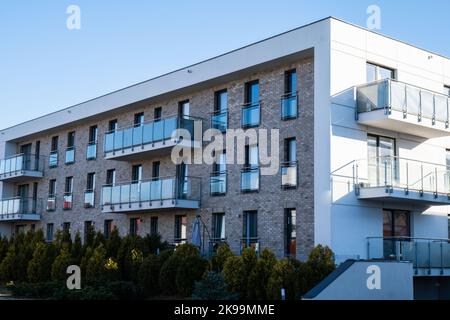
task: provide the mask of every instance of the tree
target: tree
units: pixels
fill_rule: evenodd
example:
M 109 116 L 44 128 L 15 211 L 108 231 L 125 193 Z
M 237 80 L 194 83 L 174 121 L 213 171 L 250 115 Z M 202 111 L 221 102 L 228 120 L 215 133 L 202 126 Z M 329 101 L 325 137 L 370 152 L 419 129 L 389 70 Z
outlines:
M 32 283 L 36 283 L 49 281 L 51 277 L 52 264 L 55 258 L 55 248 L 53 244 L 38 243 L 33 253 L 33 257 L 28 264 L 27 273 L 28 281 Z
M 178 293 L 184 296 L 191 296 L 193 291 L 195 282 L 201 280 L 202 277 L 207 267 L 208 262 L 204 259 L 197 255 L 189 256 L 183 258 L 177 269 L 176 278 L 176 285 Z
M 334 254 L 330 248 L 326 246 L 318 245 L 310 252 L 306 266 L 307 278 L 306 283 L 307 287 L 306 290 L 310 290 L 334 270 L 335 268 Z
M 86 271 L 85 276 L 87 281 L 91 281 L 93 282 L 101 280 L 105 278 L 105 274 L 106 268 L 105 270 L 106 258 L 106 251 L 102 243 L 98 245 L 95 249 L 92 254 L 88 259 L 86 265 Z
M 233 254 L 230 248 L 227 244 L 221 244 L 217 249 L 216 253 L 212 256 L 211 261 L 211 269 L 216 272 L 222 272 L 225 261 L 230 257 L 234 255 Z
M 232 300 L 237 299 L 237 294 L 231 294 L 228 290 L 227 285 L 224 280 L 221 274 L 213 271 L 206 271 L 201 281 L 195 282 L 192 298 L 198 300 Z
M 276 257 L 268 248 L 264 249 L 254 267 L 249 276 L 248 281 L 247 295 L 249 299 L 254 299 L 267 300 L 267 287 L 269 278 L 272 272 L 273 268 L 277 261 Z
M 79 265 L 83 256 L 83 246 L 80 233 L 77 231 L 71 250 L 71 254 L 73 261 L 74 264 Z
M 291 300 L 295 299 L 298 295 L 299 290 L 298 285 L 299 272 L 300 272 L 302 267 L 302 263 L 294 259 L 289 258 L 285 258 L 276 262 L 270 276 L 268 280 L 267 289 L 267 298 L 274 300 L 281 299 L 281 288 L 285 289 L 286 299 Z
M 67 268 L 70 264 L 71 266 L 71 261 L 72 259 L 69 251 L 68 248 L 62 248 L 59 254 L 55 259 L 52 265 L 51 272 L 51 277 L 53 281 L 61 281 L 66 279 L 67 277 Z
M 247 291 L 247 268 L 242 258 L 237 256 L 230 256 L 225 262 L 223 269 L 222 274 L 225 280 L 228 285 L 228 289 L 233 293 L 239 294 L 240 298 L 245 298 Z
M 138 276 L 138 283 L 143 289 L 146 295 L 150 296 L 156 294 L 160 291 L 159 288 L 159 276 L 162 265 L 160 257 L 152 254 L 149 254 L 143 261 L 139 269 Z
M 118 256 L 118 252 L 121 245 L 122 240 L 116 227 L 115 226 L 106 242 L 106 246 L 107 256 L 110 257 L 117 258 Z
M 0 265 L 0 281 L 5 282 L 12 281 L 16 281 L 17 277 L 15 272 L 16 254 L 16 246 L 13 244 L 11 244 L 8 249 L 6 255 Z

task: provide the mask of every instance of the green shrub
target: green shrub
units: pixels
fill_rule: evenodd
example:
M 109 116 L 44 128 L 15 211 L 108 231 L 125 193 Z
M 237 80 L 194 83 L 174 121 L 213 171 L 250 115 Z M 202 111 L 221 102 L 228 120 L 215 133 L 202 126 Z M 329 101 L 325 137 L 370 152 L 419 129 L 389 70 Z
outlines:
M 93 245 L 95 248 L 99 246 L 101 244 L 104 248 L 106 244 L 106 240 L 103 233 L 99 231 L 95 234 L 94 244 Z
M 87 260 L 86 267 L 86 271 L 85 275 L 86 281 L 96 281 L 105 279 L 105 274 L 106 270 L 105 266 L 106 262 L 106 251 L 103 245 L 101 243 L 93 252 L 91 257 Z
M 166 241 L 162 242 L 161 240 L 161 236 L 158 234 L 147 234 L 144 238 L 143 240 L 145 244 L 145 247 L 143 252 L 145 256 L 149 255 L 150 254 L 156 254 L 165 250 L 169 248 L 169 245 Z
M 139 269 L 138 276 L 138 282 L 141 287 L 144 291 L 146 295 L 151 296 L 157 294 L 159 291 L 159 277 L 162 264 L 161 263 L 161 257 L 151 254 L 144 259 Z
M 72 245 L 71 252 L 72 259 L 74 264 L 79 265 L 80 265 L 83 255 L 83 247 L 81 237 L 79 232 L 77 232 L 75 236 L 75 237 L 74 241 Z
M 175 250 L 174 255 L 176 255 L 182 257 L 195 256 L 199 256 L 200 254 L 200 252 L 198 248 L 192 244 L 186 243 L 184 244 L 178 245 Z
M 71 263 L 71 256 L 68 249 L 67 248 L 63 248 L 60 253 L 55 259 L 52 265 L 51 272 L 51 277 L 53 281 L 62 281 L 66 279 L 67 279 L 67 267 L 72 264 Z
M 121 245 L 119 248 L 117 258 L 119 265 L 119 269 L 121 274 L 122 280 L 127 281 L 132 281 L 137 284 L 138 278 L 138 273 L 140 265 L 143 260 L 143 251 L 144 244 L 142 238 L 136 237 L 127 236 L 121 241 Z
M 16 271 L 15 273 L 16 257 L 16 247 L 14 244 L 10 244 L 5 256 L 0 265 L 0 282 L 16 281 L 17 280 Z
M 169 257 L 162 265 L 160 272 L 159 279 L 160 288 L 164 294 L 172 295 L 177 292 L 176 287 L 176 279 L 178 268 L 184 258 L 179 255 L 174 254 Z
M 192 298 L 198 300 L 232 300 L 237 299 L 237 294 L 232 294 L 228 291 L 227 286 L 221 274 L 213 271 L 206 271 L 203 276 L 201 281 L 195 282 Z
M 176 277 L 176 285 L 178 293 L 184 296 L 191 296 L 193 291 L 195 282 L 201 280 L 202 277 L 208 265 L 208 261 L 198 256 L 193 255 L 182 258 L 181 262 L 178 267 Z
M 227 244 L 221 244 L 217 249 L 216 253 L 212 256 L 211 261 L 211 269 L 216 272 L 222 272 L 225 261 L 230 257 L 234 255 L 233 254 L 230 248 Z
M 317 245 L 311 252 L 306 263 L 306 271 L 307 275 L 306 284 L 306 291 L 310 290 L 328 275 L 335 269 L 335 265 L 334 256 L 332 251 L 329 247 L 325 246 Z
M 245 298 L 247 291 L 247 268 L 242 258 L 238 256 L 230 256 L 225 262 L 222 272 L 223 277 L 228 285 L 228 289 L 233 293 L 239 294 L 239 298 Z
M 248 277 L 249 275 L 255 266 L 258 258 L 256 252 L 253 248 L 245 248 L 242 252 L 242 256 L 241 254 L 244 263 L 246 267 L 246 273 Z
M 277 261 L 276 257 L 268 248 L 264 249 L 250 274 L 248 279 L 247 290 L 247 295 L 249 299 L 267 300 L 267 287 L 269 278 Z
M 267 289 L 267 299 L 277 300 L 281 299 L 281 289 L 284 288 L 287 301 L 295 299 L 298 295 L 299 290 L 298 286 L 299 280 L 299 274 L 302 268 L 302 263 L 294 259 L 287 258 L 277 261 L 274 267 L 268 280 Z
M 33 254 L 33 257 L 28 264 L 27 273 L 28 281 L 32 283 L 45 282 L 49 281 L 51 277 L 52 264 L 55 258 L 56 254 L 56 250 L 53 244 L 38 243 Z
M 110 257 L 117 258 L 118 256 L 118 252 L 121 245 L 122 240 L 116 227 L 115 226 L 106 242 L 106 246 L 107 256 Z
M 0 240 L 0 263 L 2 262 L 7 253 L 9 246 L 9 242 L 7 238 L 5 237 L 1 237 Z

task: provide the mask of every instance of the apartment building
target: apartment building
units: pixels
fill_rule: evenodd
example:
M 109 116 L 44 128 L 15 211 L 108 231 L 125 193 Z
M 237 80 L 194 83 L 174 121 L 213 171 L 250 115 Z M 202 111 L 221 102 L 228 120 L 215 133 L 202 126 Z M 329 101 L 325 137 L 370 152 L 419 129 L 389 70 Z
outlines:
M 338 263 L 351 259 L 410 261 L 413 265 L 415 286 L 426 287 L 450 276 L 449 214 L 450 196 L 450 130 L 449 126 L 450 62 L 448 58 L 384 36 L 333 18 L 327 18 L 199 63 L 1 131 L 0 164 L 1 197 L 0 233 L 9 235 L 31 228 L 42 228 L 50 241 L 59 228 L 82 233 L 91 224 L 108 235 L 115 226 L 123 234 L 158 233 L 171 244 L 190 241 L 192 225 L 198 215 L 205 224 L 204 243 L 227 242 L 237 254 L 248 245 L 259 250 L 268 246 L 279 256 L 294 256 L 303 260 L 314 245 L 323 244 L 332 247 Z M 280 169 L 276 175 L 261 175 L 258 144 L 245 145 L 245 165 L 227 164 L 225 150 L 213 164 L 173 164 L 171 150 L 181 144 L 198 150 L 207 144 L 197 134 L 187 141 L 172 137 L 173 130 L 179 127 L 193 133 L 194 122 L 202 122 L 203 129 L 216 128 L 225 134 L 227 129 L 279 129 Z

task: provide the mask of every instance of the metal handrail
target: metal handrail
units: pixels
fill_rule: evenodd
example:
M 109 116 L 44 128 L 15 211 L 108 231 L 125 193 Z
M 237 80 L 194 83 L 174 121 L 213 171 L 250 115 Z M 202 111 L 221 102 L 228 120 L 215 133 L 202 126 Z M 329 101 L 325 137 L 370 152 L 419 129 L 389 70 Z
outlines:
M 168 176 L 163 176 L 155 178 L 144 179 L 138 180 L 133 180 L 125 182 L 121 182 L 112 184 L 105 184 L 101 186 L 104 187 L 114 187 L 135 184 L 158 181 L 164 180 L 175 179 L 183 180 L 184 179 L 196 179 L 201 181 L 201 177 L 192 176 L 180 177 L 176 176 L 178 175 L 172 175 Z

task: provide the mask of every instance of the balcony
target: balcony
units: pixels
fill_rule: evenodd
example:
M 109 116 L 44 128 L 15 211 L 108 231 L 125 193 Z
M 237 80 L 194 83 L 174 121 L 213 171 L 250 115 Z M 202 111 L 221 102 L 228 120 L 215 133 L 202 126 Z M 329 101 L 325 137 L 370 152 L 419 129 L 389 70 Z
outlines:
M 187 209 L 198 209 L 200 204 L 201 190 L 201 179 L 196 177 L 189 177 L 181 180 L 176 177 L 168 177 L 155 180 L 145 180 L 135 183 L 125 183 L 114 185 L 105 185 L 102 189 L 102 212 L 107 213 L 129 213 L 136 212 L 178 208 Z
M 297 166 L 298 166 L 296 161 L 292 162 L 285 162 L 281 164 L 282 187 L 282 188 L 286 189 L 295 188 L 297 187 Z
M 201 147 L 201 136 L 199 142 L 194 135 L 194 123 L 202 120 L 186 116 L 182 117 L 172 116 L 174 117 L 165 118 L 135 126 L 132 126 L 111 132 L 105 134 L 105 138 L 104 149 L 105 159 L 124 160 L 142 159 L 151 154 L 161 154 L 166 152 L 170 152 L 171 148 L 177 145 L 196 148 Z M 177 137 L 176 129 L 185 129 L 191 134 L 191 140 L 184 140 Z
M 449 122 L 449 97 L 443 94 L 430 91 L 411 85 L 393 80 L 388 79 L 356 87 L 357 107 L 357 119 L 358 123 L 380 128 L 427 138 L 446 136 L 450 135 Z
M 281 97 L 281 119 L 284 120 L 294 119 L 297 118 L 298 114 L 298 102 L 297 93 L 287 93 Z
M 42 178 L 44 169 L 43 157 L 32 155 L 20 154 L 0 160 L 0 181 L 5 181 L 17 183 L 18 182 L 22 182 L 31 179 Z
M 17 198 L 4 199 L 0 200 L 0 221 L 37 221 L 41 220 L 42 202 L 40 199 L 29 198 L 25 198 L 15 197 Z
M 226 131 L 228 127 L 228 112 L 225 110 L 226 111 L 216 112 L 211 115 L 211 128 L 213 128 L 221 131 L 222 132 L 226 132 Z
M 258 167 L 248 167 L 250 168 L 246 168 L 242 169 L 241 174 L 241 192 L 247 193 L 250 192 L 254 192 L 259 191 L 259 181 L 260 171 Z
M 215 172 L 211 173 L 210 180 L 210 195 L 213 196 L 225 195 L 227 191 L 227 172 L 219 171 L 221 172 Z
M 241 116 L 241 124 L 243 128 L 247 128 L 256 127 L 260 125 L 260 103 L 247 103 L 242 107 Z
M 407 237 L 369 237 L 367 240 L 368 258 L 372 260 L 384 260 L 405 261 L 412 262 L 416 276 L 450 276 L 450 239 L 413 238 Z
M 387 201 L 392 200 L 427 206 L 450 205 L 450 170 L 444 165 L 436 164 L 414 160 L 396 157 L 381 157 L 365 160 L 361 160 L 353 162 L 353 179 L 355 186 L 355 191 L 356 195 L 359 199 L 366 200 Z

